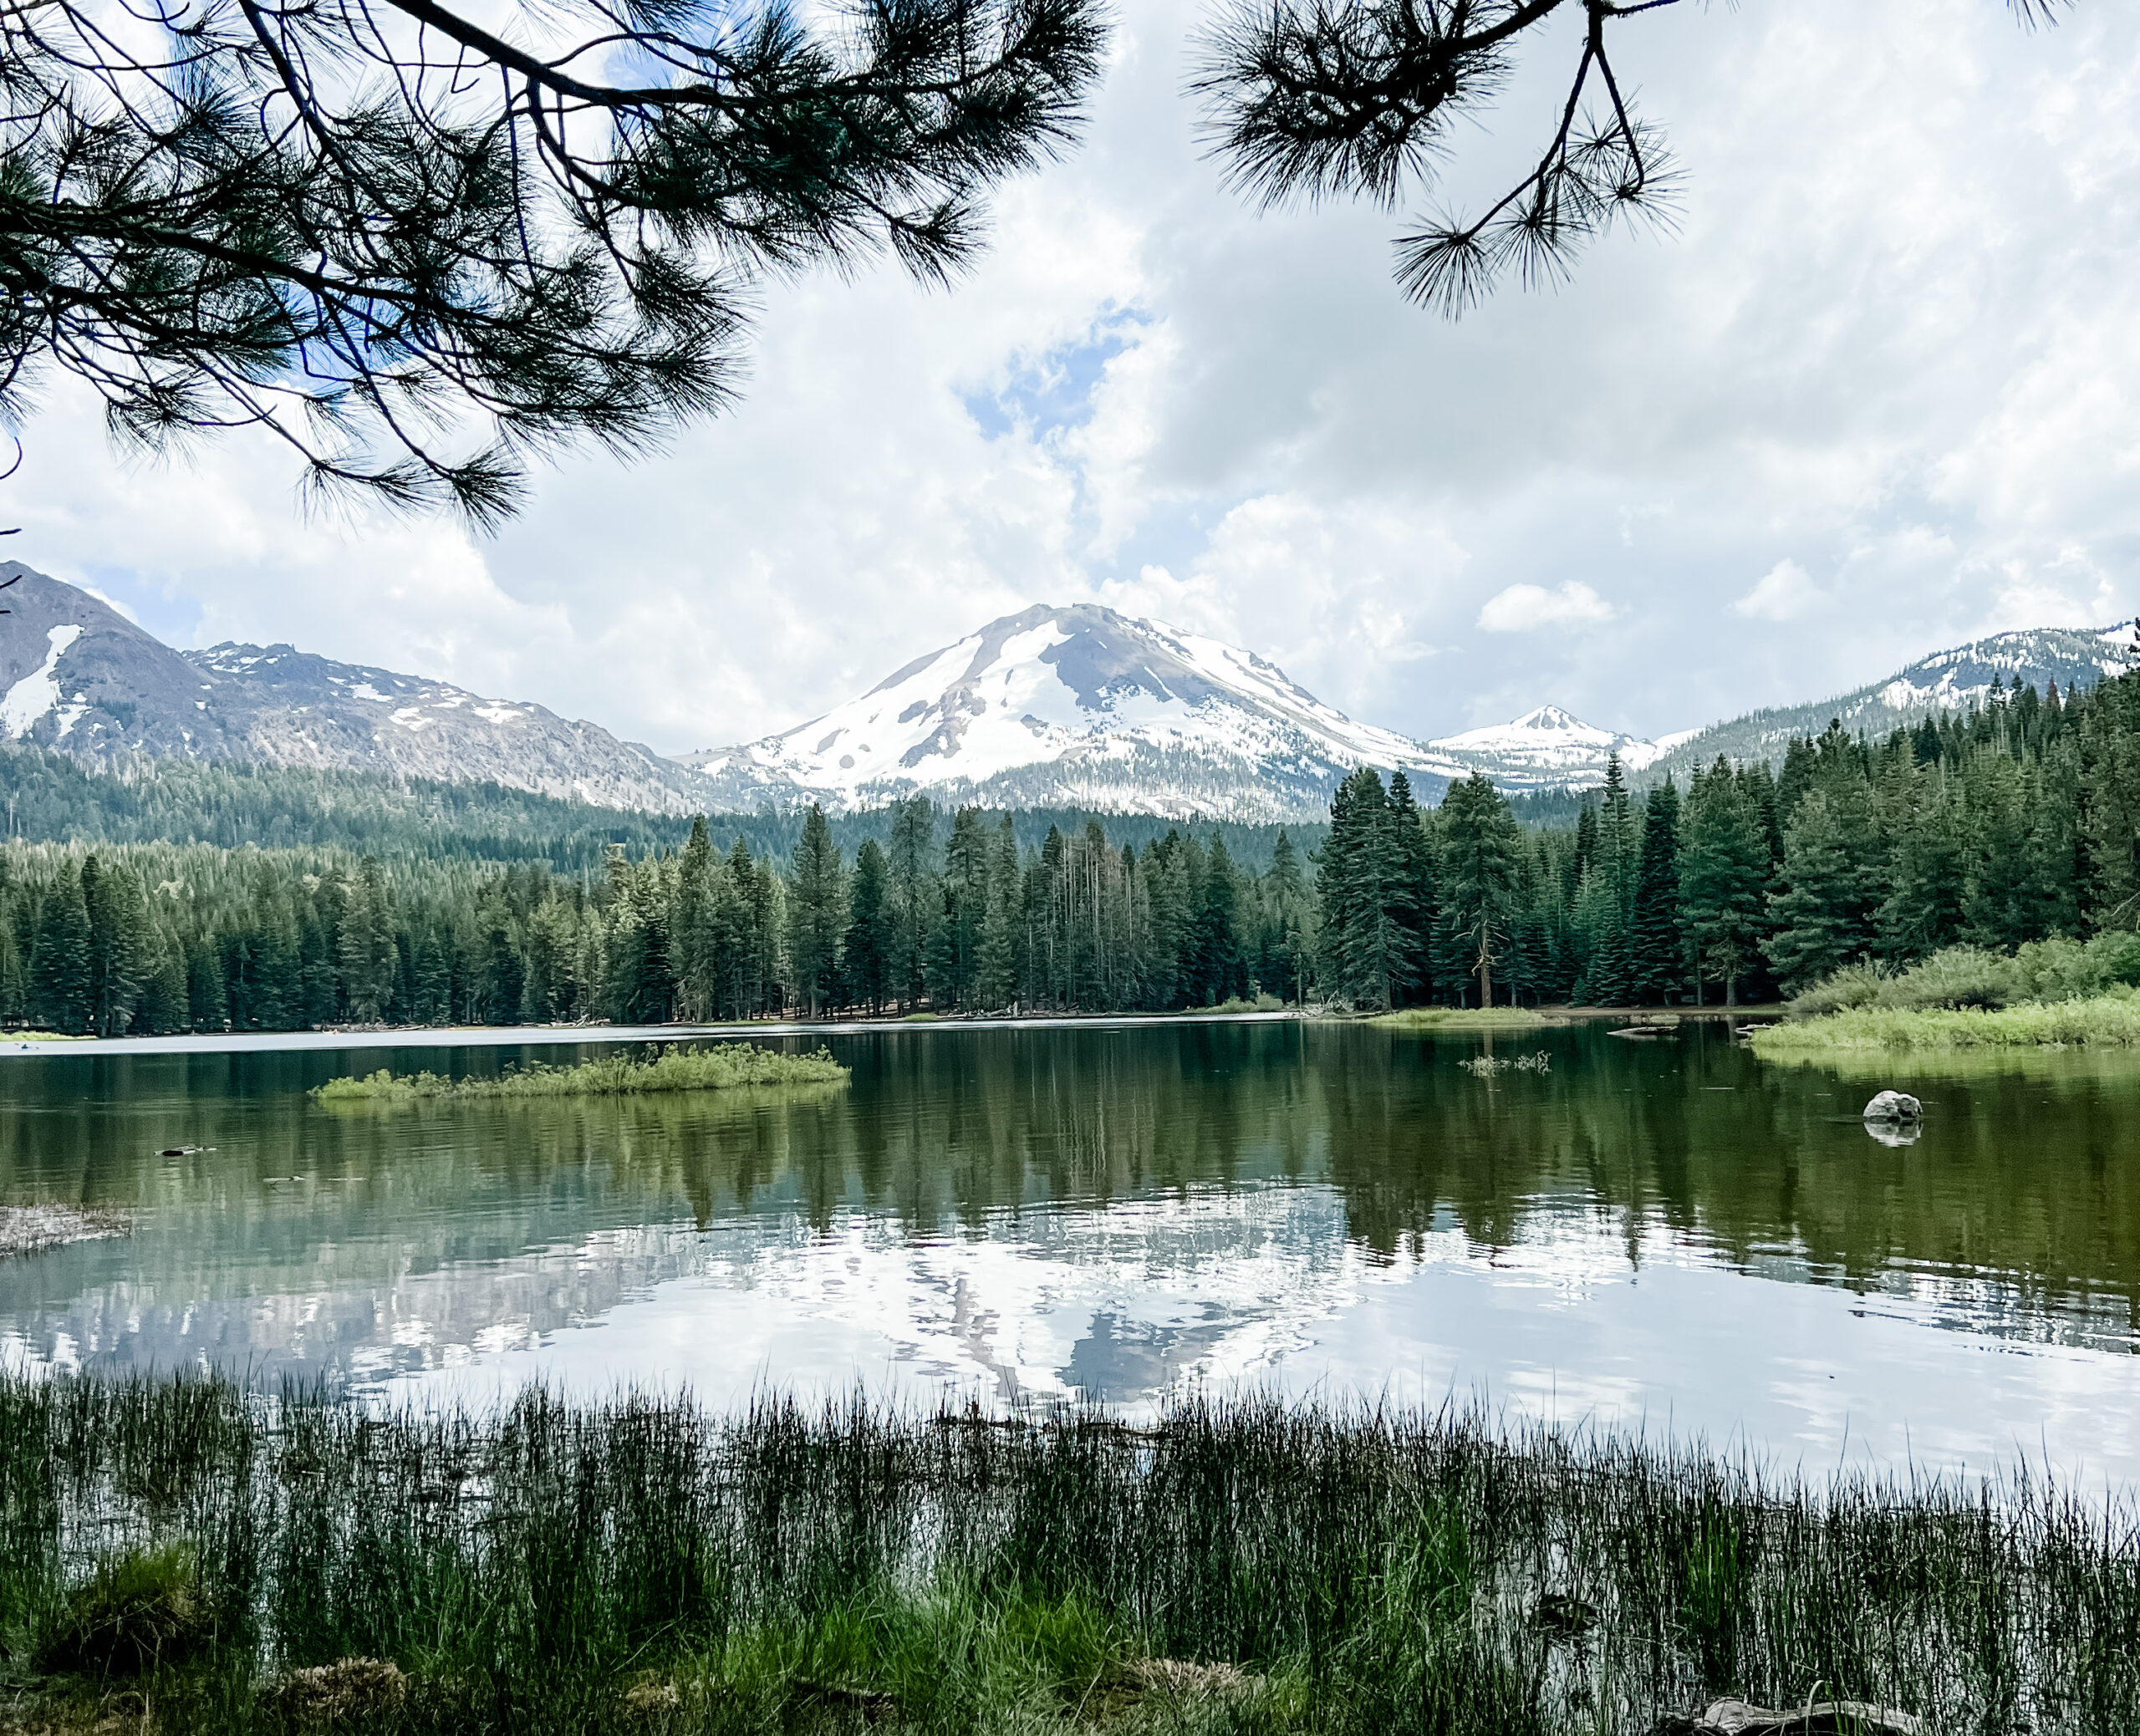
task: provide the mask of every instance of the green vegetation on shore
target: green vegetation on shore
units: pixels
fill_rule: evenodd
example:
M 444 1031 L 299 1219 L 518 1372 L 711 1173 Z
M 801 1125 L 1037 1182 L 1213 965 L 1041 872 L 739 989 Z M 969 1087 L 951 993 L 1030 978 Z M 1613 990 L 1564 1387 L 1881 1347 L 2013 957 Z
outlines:
M 2002 1048 L 2140 1047 L 2140 997 L 2122 995 L 1994 1008 L 1969 1007 L 1913 1010 L 1870 1007 L 1850 1010 L 1756 1028 L 1750 1040 L 1755 1052 L 1766 1057 L 1815 1056 L 1832 1051 Z
M 1789 1005 L 1786 1023 L 1757 1029 L 1751 1040 L 1757 1053 L 1784 1059 L 1846 1051 L 2140 1046 L 2140 934 L 2112 930 L 2083 943 L 2059 937 L 2024 944 L 2010 954 L 1967 944 L 1944 949 L 1903 970 L 1890 971 L 1871 961 L 1847 965 L 1806 990 Z
M 775 1399 L 728 1420 L 643 1397 L 578 1407 L 534 1389 L 496 1413 L 380 1412 L 288 1395 L 274 1402 L 212 1379 L 0 1381 L 0 1635 L 15 1714 L 46 1730 L 90 1729 L 121 1695 L 164 1736 L 332 1725 L 341 1732 L 1160 1731 L 1634 1736 L 1727 1692 L 1771 1705 L 1844 1696 L 1909 1711 L 1944 1736 L 2110 1736 L 2140 1723 L 2132 1514 L 2025 1481 L 1982 1489 L 1937 1479 L 1805 1480 L 1698 1449 L 1528 1428 L 1500 1433 L 1475 1416 L 1187 1403 L 1144 1430 L 1075 1415 L 1032 1426 L 846 1404 L 815 1413 Z
M 623 1055 L 601 1057 L 563 1068 L 538 1062 L 493 1077 L 455 1079 L 427 1072 L 397 1076 L 383 1068 L 369 1076 L 339 1077 L 315 1088 L 312 1094 L 324 1102 L 377 1101 L 405 1102 L 422 1100 L 615 1096 L 712 1090 L 751 1086 L 819 1085 L 844 1082 L 850 1072 L 822 1048 L 813 1054 L 797 1055 L 739 1042 L 688 1049 L 673 1044 L 640 1060 Z

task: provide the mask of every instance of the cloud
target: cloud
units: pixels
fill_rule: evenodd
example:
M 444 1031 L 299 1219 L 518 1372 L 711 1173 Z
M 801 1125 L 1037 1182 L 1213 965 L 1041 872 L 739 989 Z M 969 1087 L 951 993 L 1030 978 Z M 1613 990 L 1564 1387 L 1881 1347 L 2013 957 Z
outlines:
M 804 720 L 991 616 L 1036 602 L 1106 601 L 1246 644 L 1354 715 L 1424 737 L 1516 714 L 1546 699 L 1644 737 L 1882 677 L 1913 656 L 2039 615 L 2109 621 L 2140 611 L 2140 11 L 2083 8 L 2053 31 L 2018 32 L 2005 8 L 1919 0 L 1659 11 L 1623 49 L 1690 180 L 1677 235 L 1604 239 L 1555 294 L 1507 290 L 1455 326 L 1406 303 L 1389 281 L 1389 212 L 1342 201 L 1262 213 L 1228 190 L 1200 149 L 1181 89 L 1184 45 L 1209 0 L 1146 0 L 1122 18 L 1092 123 L 1078 150 L 993 202 L 991 251 L 949 293 L 917 287 L 889 267 L 767 285 L 743 400 L 635 466 L 585 455 L 538 474 L 531 511 L 492 542 L 439 522 L 302 519 L 288 465 L 263 439 L 233 435 L 185 467 L 115 461 L 87 394 L 55 380 L 0 504 L 8 557 L 94 583 L 168 639 L 279 640 L 532 700 L 669 749 L 722 744 Z M 1452 165 L 1451 199 L 1475 210 L 1492 173 L 1537 147 L 1572 69 L 1552 36 L 1517 68 L 1485 140 Z
M 1479 612 L 1475 625 L 1492 633 L 1531 633 L 1548 629 L 1597 624 L 1613 619 L 1617 611 L 1587 583 L 1570 579 L 1552 591 L 1528 583 L 1511 585 L 1488 599 Z
M 1787 558 L 1778 562 L 1749 591 L 1729 605 L 1732 613 L 1746 619 L 1779 623 L 1796 620 L 1816 610 L 1829 601 L 1828 596 L 1796 562 Z

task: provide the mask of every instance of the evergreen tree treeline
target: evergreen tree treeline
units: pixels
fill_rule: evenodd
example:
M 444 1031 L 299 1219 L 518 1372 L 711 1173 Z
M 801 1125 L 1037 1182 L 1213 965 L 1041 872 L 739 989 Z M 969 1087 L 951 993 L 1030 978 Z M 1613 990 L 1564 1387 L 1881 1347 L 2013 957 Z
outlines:
M 1110 843 L 1098 822 L 1022 850 L 1012 819 L 962 809 L 940 838 L 935 810 L 916 800 L 891 817 L 889 847 L 868 837 L 850 863 L 822 812 L 809 810 L 785 872 L 738 834 L 721 850 L 701 817 L 679 848 L 633 858 L 614 846 L 600 873 L 558 875 L 544 864 L 394 860 L 329 850 L 221 850 L 201 845 L 10 846 L 0 852 L 0 1021 L 94 1035 L 303 1028 L 332 1024 L 710 1020 L 838 1011 L 1178 1009 L 1246 998 L 1266 982 L 1297 994 L 1312 985 L 1297 956 L 1310 918 L 1297 851 L 1281 832 L 1266 873 L 1240 866 L 1220 836 L 1171 828 L 1142 848 Z
M 1523 828 L 1510 803 L 1481 776 L 1453 785 L 1439 810 L 1419 813 L 1403 781 L 1362 770 L 1338 792 L 1317 872 L 1321 930 L 1315 978 L 1327 995 L 1359 1005 L 1563 1002 L 1621 1005 L 1769 997 L 1799 990 L 1859 959 L 1900 966 L 1957 942 L 2006 949 L 2035 939 L 2140 927 L 2140 675 L 2123 675 L 2078 696 L 1995 683 L 1985 704 L 1867 742 L 1837 726 L 1790 744 L 1780 770 L 1715 761 L 1680 789 L 1668 779 L 1637 800 L 1616 760 L 1569 825 Z
M 1863 957 L 1900 965 L 1959 941 L 2005 949 L 2034 939 L 2140 927 L 2140 674 L 2072 697 L 1995 687 L 1984 705 L 1868 742 L 1837 728 L 1791 745 L 1779 771 L 1724 762 L 1637 795 L 1615 764 L 1569 825 L 1531 827 L 1483 776 L 1454 784 L 1438 808 L 1422 808 L 1405 778 L 1361 769 L 1335 792 L 1327 832 L 1181 826 L 1143 819 L 1064 824 L 910 802 L 844 827 L 815 809 L 758 822 L 783 827 L 777 855 L 736 824 L 723 848 L 703 817 L 675 843 L 610 842 L 598 868 L 313 848 L 221 849 L 201 843 L 9 844 L 0 853 L 0 1021 L 80 1032 L 292 1028 L 328 1024 L 706 1020 L 838 1011 L 1182 1010 L 1266 995 L 1378 1009 L 1419 1004 L 1661 1004 L 1790 993 Z

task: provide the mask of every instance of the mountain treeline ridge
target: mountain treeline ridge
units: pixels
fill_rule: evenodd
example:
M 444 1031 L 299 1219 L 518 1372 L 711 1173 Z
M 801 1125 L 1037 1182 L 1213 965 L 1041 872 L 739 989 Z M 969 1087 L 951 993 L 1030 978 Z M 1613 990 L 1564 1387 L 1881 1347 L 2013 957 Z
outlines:
M 603 1019 L 642 1023 L 839 1011 L 1176 1010 L 1266 995 L 1362 1007 L 1579 1001 L 1612 1005 L 1766 996 L 1801 989 L 1858 959 L 1900 965 L 1960 941 L 1996 948 L 2140 927 L 2140 675 L 2124 675 L 2066 700 L 2024 686 L 1874 742 L 1831 728 L 1791 742 L 1781 769 L 1724 761 L 1638 796 L 1615 766 L 1572 825 L 1523 827 L 1511 802 L 1481 776 L 1455 784 L 1439 808 L 1421 807 L 1404 779 L 1362 768 L 1343 785 L 1320 842 L 1277 831 L 1264 862 L 1243 860 L 1221 828 L 1143 823 L 1141 846 L 1116 819 L 1051 825 L 1032 843 L 1016 817 L 900 804 L 849 853 L 822 811 L 808 810 L 780 858 L 698 819 L 680 843 L 604 841 L 600 869 L 405 852 L 391 861 L 330 846 L 232 851 L 202 843 L 9 843 L 0 858 L 0 1021 L 94 1032 Z

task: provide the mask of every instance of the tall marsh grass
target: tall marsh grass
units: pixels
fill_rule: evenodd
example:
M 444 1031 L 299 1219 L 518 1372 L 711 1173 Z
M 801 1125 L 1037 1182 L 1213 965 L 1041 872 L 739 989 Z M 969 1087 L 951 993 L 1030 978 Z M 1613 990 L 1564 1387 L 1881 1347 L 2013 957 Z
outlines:
M 498 1413 L 373 1413 L 299 1394 L 268 1398 L 211 1378 L 0 1380 L 0 1637 L 10 1659 L 50 1657 L 107 1585 L 180 1583 L 195 1640 L 176 1662 L 114 1635 L 64 1654 L 77 1677 L 40 1683 L 9 1663 L 17 1694 L 97 1710 L 121 1679 L 155 1705 L 158 1731 L 280 1729 L 329 1683 L 386 1682 L 392 1695 L 337 1705 L 336 1730 L 1294 1730 L 1351 1733 L 1640 1733 L 1725 1692 L 1772 1705 L 1839 1694 L 1909 1709 L 1936 1733 L 2124 1736 L 2140 1726 L 2140 1565 L 2132 1509 L 2023 1479 L 1994 1489 L 1929 1478 L 1804 1479 L 1737 1459 L 1588 1433 L 1499 1432 L 1481 1417 L 1189 1403 L 1145 1430 L 1075 1415 L 1034 1424 L 770 1401 L 738 1418 L 639 1397 L 580 1406 L 532 1390 Z
M 1750 1039 L 1755 1051 L 1764 1057 L 1818 1057 L 1839 1051 L 2140 1046 L 2140 996 L 2111 995 L 2083 999 L 2035 1002 L 1997 1007 L 1965 1006 L 1912 1010 L 1868 1005 L 1758 1027 Z
M 492 1077 L 456 1079 L 427 1072 L 398 1076 L 384 1068 L 369 1076 L 339 1077 L 313 1089 L 312 1095 L 324 1102 L 364 1101 L 403 1102 L 429 1099 L 611 1096 L 721 1089 L 738 1087 L 835 1083 L 847 1080 L 850 1071 L 822 1048 L 813 1054 L 797 1055 L 742 1043 L 724 1043 L 696 1049 L 670 1044 L 638 1060 L 624 1055 L 605 1056 L 560 1069 L 539 1062 Z

